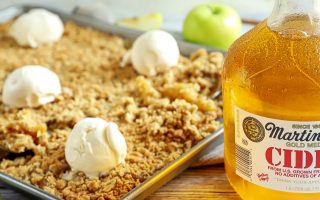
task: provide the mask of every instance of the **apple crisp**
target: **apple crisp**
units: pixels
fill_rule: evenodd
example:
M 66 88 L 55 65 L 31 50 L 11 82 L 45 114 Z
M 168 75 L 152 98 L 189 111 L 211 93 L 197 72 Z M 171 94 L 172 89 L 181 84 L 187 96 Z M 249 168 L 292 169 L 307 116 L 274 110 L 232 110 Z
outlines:
M 220 53 L 208 53 L 203 50 L 197 51 L 188 58 L 181 56 L 179 64 L 166 72 L 161 73 L 154 77 L 139 76 L 130 65 L 124 68 L 119 67 L 122 58 L 130 46 L 130 42 L 120 37 L 101 32 L 69 22 L 65 22 L 65 33 L 59 42 L 34 49 L 18 46 L 14 40 L 7 35 L 8 29 L 12 22 L 0 25 L 0 89 L 7 75 L 15 69 L 24 65 L 39 65 L 46 66 L 58 74 L 63 88 L 63 93 L 52 103 L 35 108 L 9 109 L 0 102 L 0 146 L 15 153 L 30 152 L 34 153 L 10 159 L 6 158 L 1 161 L 0 170 L 57 196 L 64 199 L 119 199 L 164 166 L 177 158 L 204 138 L 218 129 L 220 125 L 216 120 L 221 114 L 220 102 L 210 99 L 213 93 L 219 88 L 222 57 Z M 98 117 L 117 123 L 126 140 L 128 148 L 128 153 L 125 164 L 119 165 L 108 173 L 103 174 L 97 179 L 89 179 L 83 172 L 78 172 L 72 180 L 65 180 L 65 176 L 70 170 L 64 155 L 65 142 L 75 123 L 84 117 Z

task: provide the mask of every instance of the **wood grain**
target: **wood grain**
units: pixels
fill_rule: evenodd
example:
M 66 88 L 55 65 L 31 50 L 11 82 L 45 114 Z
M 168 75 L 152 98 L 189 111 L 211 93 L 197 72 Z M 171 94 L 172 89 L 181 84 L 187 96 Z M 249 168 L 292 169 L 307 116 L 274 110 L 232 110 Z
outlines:
M 187 170 L 163 187 L 149 197 L 148 200 L 174 200 L 178 199 L 189 200 L 201 200 L 205 199 L 220 200 L 240 200 L 240 198 L 234 191 L 228 182 L 225 173 L 223 165 L 216 166 L 203 167 L 195 168 L 191 168 Z M 0 183 L 0 191 L 3 200 L 11 200 L 15 199 L 24 200 L 34 200 L 35 198 L 28 195 L 7 187 Z
M 205 199 L 220 200 L 240 200 L 240 198 L 234 191 L 230 185 L 226 177 L 223 165 L 215 166 L 197 168 L 193 168 L 189 169 L 160 189 L 148 198 L 149 200 L 172 199 L 197 200 Z

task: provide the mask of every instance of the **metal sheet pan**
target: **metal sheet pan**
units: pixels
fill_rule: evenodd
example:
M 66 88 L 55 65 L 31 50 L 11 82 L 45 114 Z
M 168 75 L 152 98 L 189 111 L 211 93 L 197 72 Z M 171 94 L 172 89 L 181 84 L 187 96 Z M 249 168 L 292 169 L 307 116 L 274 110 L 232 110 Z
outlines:
M 143 199 L 155 191 L 182 172 L 203 155 L 214 147 L 222 143 L 223 143 L 223 130 L 222 128 L 204 139 L 182 155 L 176 160 L 170 163 L 161 170 L 156 173 L 126 195 L 122 199 L 126 200 L 133 199 Z M 87 26 L 106 32 L 119 35 L 129 39 L 134 39 L 144 32 L 129 29 L 117 26 L 100 21 L 87 16 L 82 15 L 75 12 L 71 14 L 64 13 L 49 7 L 45 7 L 41 7 L 59 15 L 64 21 L 73 21 L 81 25 Z M 36 187 L 19 180 L 4 173 L 0 172 L 0 180 L 6 184 L 42 199 L 54 200 L 59 198 L 48 193 Z M 0 10 L 0 23 L 11 19 L 31 9 L 40 7 L 34 6 L 27 6 L 18 4 L 18 5 L 11 6 Z M 184 41 L 178 40 L 179 47 L 182 54 L 187 56 L 192 52 L 200 48 L 204 48 L 210 51 L 220 51 L 218 50 L 203 46 L 189 43 Z

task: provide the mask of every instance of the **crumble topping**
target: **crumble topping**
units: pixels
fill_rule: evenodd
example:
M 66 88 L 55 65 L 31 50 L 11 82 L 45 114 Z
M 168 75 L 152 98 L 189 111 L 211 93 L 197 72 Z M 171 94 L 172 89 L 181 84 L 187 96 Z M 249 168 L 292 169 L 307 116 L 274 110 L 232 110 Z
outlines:
M 181 56 L 178 65 L 151 78 L 138 75 L 131 66 L 124 68 L 119 67 L 122 58 L 129 47 L 130 42 L 120 37 L 100 32 L 90 28 L 79 26 L 71 22 L 66 22 L 64 35 L 59 42 L 51 45 L 45 45 L 35 49 L 19 47 L 7 33 L 12 21 L 0 26 L 0 88 L 2 88 L 5 77 L 16 68 L 29 64 L 47 66 L 59 76 L 64 92 L 52 103 L 35 108 L 13 109 L 8 109 L 0 101 L 0 145 L 13 152 L 19 153 L 31 150 L 35 154 L 11 159 L 3 159 L 0 164 L 0 170 L 64 199 L 118 199 L 130 191 L 167 164 L 174 160 L 201 140 L 218 129 L 220 125 L 216 120 L 221 114 L 221 102 L 209 99 L 220 86 L 220 79 L 222 55 L 218 53 L 208 53 L 203 50 L 197 51 L 188 58 Z M 62 177 L 71 170 L 65 159 L 64 148 L 67 137 L 75 123 L 85 117 L 98 117 L 117 123 L 126 140 L 128 147 L 128 153 L 125 164 L 121 164 L 109 172 L 102 175 L 97 179 L 90 179 L 80 172 L 75 175 L 72 180 L 67 181 Z

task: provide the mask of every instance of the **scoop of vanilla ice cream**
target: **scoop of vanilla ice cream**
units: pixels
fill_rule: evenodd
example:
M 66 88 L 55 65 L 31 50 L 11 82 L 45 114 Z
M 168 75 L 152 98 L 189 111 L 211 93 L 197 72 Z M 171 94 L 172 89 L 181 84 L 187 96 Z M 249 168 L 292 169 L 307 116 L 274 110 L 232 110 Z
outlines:
M 42 9 L 33 9 L 17 18 L 9 30 L 9 35 L 15 39 L 19 45 L 25 46 L 29 46 L 35 48 L 42 44 L 53 43 L 59 40 L 64 32 L 64 28 L 63 23 L 60 18 L 56 15 L 46 10 Z
M 155 31 L 150 31 L 143 34 L 136 39 L 133 45 L 131 50 L 125 55 L 121 64 L 123 66 L 130 62 L 134 65 L 133 66 L 138 73 L 149 76 L 153 76 L 157 74 L 157 72 L 163 71 L 171 67 L 175 66 L 178 62 L 180 53 L 179 48 L 176 41 L 174 37 L 168 33 L 164 31 L 158 30 L 153 30 Z
M 25 66 L 15 70 L 10 74 L 9 74 L 4 83 L 2 97 L 3 103 L 11 107 L 19 108 L 24 107 L 34 107 L 54 101 L 56 96 L 61 93 L 61 87 L 59 79 L 57 75 L 52 71 L 44 67 L 40 66 Z
M 98 177 L 101 172 L 107 172 L 121 163 L 124 163 L 127 151 L 127 148 L 125 140 L 116 123 L 108 122 L 100 118 L 85 118 L 77 123 L 68 137 L 65 148 L 65 153 L 66 159 L 73 171 L 81 171 L 91 178 Z

